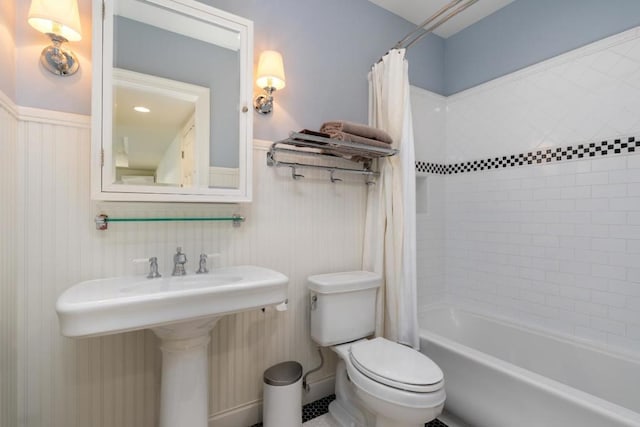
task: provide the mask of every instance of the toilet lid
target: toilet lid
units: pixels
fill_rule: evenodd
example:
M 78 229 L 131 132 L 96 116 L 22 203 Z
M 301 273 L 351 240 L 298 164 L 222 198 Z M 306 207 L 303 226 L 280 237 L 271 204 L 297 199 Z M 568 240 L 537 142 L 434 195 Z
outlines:
M 433 361 L 423 354 L 409 347 L 381 338 L 354 343 L 350 349 L 350 359 L 353 365 L 363 374 L 373 380 L 395 388 L 416 392 L 432 392 L 442 387 L 443 374 L 441 370 Z

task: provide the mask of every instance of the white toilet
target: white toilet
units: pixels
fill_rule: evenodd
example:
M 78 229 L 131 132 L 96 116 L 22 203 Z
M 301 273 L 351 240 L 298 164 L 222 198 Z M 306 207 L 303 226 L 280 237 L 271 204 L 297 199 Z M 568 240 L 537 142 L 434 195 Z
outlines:
M 337 399 L 329 406 L 329 411 L 342 427 L 423 427 L 425 423 L 434 419 L 443 411 L 445 396 L 443 373 L 437 365 L 423 354 L 411 348 L 382 338 L 365 339 L 374 333 L 377 290 L 382 281 L 379 274 L 363 271 L 353 271 L 312 276 L 308 278 L 311 297 L 311 336 L 315 342 L 324 347 L 331 347 L 338 355 L 340 359 L 337 366 L 335 391 Z

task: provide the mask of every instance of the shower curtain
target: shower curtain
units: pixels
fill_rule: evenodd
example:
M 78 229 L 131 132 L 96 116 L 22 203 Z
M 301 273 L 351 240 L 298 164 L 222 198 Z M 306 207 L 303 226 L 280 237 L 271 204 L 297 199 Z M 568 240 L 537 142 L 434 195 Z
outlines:
M 369 187 L 366 216 L 363 257 L 363 269 L 380 273 L 384 279 L 384 284 L 378 294 L 376 336 L 384 336 L 389 339 L 419 349 L 417 313 L 416 268 L 415 173 L 414 146 L 408 75 L 408 64 L 405 58 L 405 49 L 393 49 L 372 67 L 369 77 L 369 125 L 387 131 L 393 139 L 394 148 L 400 149 L 399 155 L 379 160 L 380 175 L 375 186 Z

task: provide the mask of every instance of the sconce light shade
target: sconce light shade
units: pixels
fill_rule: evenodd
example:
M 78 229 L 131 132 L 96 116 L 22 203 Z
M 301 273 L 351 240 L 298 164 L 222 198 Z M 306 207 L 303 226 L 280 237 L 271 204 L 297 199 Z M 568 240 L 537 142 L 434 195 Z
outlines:
M 258 95 L 254 101 L 254 107 L 259 114 L 267 114 L 271 112 L 273 108 L 273 91 L 285 88 L 285 76 L 282 55 L 276 51 L 268 50 L 262 52 L 259 59 L 257 70 L 257 74 L 256 85 L 265 90 L 265 94 Z
M 77 41 L 81 40 L 81 29 L 79 12 L 77 0 L 32 0 L 28 16 L 28 23 L 37 30 L 45 34 L 52 33 L 63 37 L 69 41 Z
M 79 12 L 77 0 L 32 0 L 28 15 L 28 23 L 37 30 L 48 35 L 52 41 L 52 45 L 45 48 L 41 55 L 41 62 L 46 69 L 55 74 L 65 76 L 74 74 L 79 69 L 79 64 L 75 55 L 70 51 L 63 50 L 61 46 L 64 42 L 81 40 L 81 29 Z
M 258 61 L 258 77 L 256 81 L 257 86 L 263 88 L 271 87 L 277 90 L 283 89 L 285 85 L 284 81 L 284 65 L 282 61 L 282 55 L 274 50 L 266 50 L 260 54 L 260 58 Z

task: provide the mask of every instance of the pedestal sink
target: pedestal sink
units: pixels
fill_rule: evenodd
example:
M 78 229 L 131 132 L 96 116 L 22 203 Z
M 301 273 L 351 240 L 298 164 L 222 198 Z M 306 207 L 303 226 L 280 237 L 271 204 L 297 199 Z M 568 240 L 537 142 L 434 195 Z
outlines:
M 286 301 L 288 278 L 279 272 L 257 266 L 237 266 L 215 269 L 208 274 L 148 279 L 141 277 L 125 277 L 91 280 L 79 283 L 66 290 L 57 300 L 56 307 L 62 335 L 77 338 L 104 335 L 149 328 L 161 339 L 162 360 L 162 375 L 160 427 L 188 426 L 193 427 L 207 427 L 208 371 L 207 348 L 211 331 L 219 319 L 224 315 L 281 303 Z

